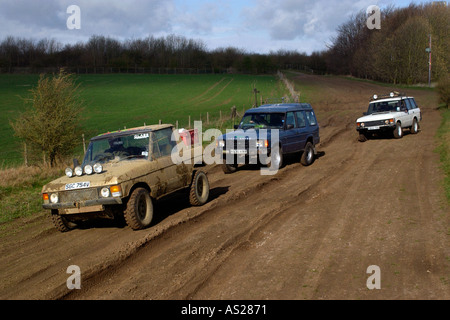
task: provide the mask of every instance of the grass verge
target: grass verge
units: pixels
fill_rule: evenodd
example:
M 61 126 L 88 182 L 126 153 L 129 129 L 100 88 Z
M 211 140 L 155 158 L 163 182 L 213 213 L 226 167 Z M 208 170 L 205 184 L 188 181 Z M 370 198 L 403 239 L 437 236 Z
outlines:
M 443 170 L 445 175 L 443 184 L 448 204 L 450 201 L 450 147 L 450 110 L 447 108 L 441 108 L 442 119 L 441 124 L 437 131 L 436 135 L 438 140 L 439 144 L 435 151 L 440 155 L 441 166 Z
M 42 186 L 54 179 L 63 175 L 63 168 L 59 168 L 27 167 L 23 166 L 19 167 L 0 170 L 0 225 L 11 221 L 18 218 L 28 217 L 43 210 L 42 206 L 41 192 Z

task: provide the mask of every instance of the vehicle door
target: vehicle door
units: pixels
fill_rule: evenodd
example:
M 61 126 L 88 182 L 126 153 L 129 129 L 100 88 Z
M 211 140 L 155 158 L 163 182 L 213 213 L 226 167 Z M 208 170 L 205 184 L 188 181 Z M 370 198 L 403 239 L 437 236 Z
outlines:
M 412 118 L 413 120 L 415 116 L 419 121 L 421 120 L 420 109 L 415 101 L 415 99 L 413 98 L 408 98 L 409 102 L 410 100 L 411 110 Z
M 414 116 L 414 109 L 413 111 L 414 106 L 411 104 L 410 99 L 405 99 L 406 110 L 407 115 L 405 119 L 405 126 L 412 126 L 412 124 Z
M 294 112 L 287 112 L 286 117 L 284 129 L 283 138 L 281 138 L 282 143 L 283 153 L 290 153 L 295 151 L 296 150 L 297 138 L 297 127 Z
M 157 161 L 160 169 L 158 176 L 160 180 L 158 187 L 159 188 L 163 189 L 163 194 L 177 189 L 183 187 L 183 179 L 180 179 L 177 172 L 177 165 L 173 162 L 171 157 L 172 149 L 176 147 L 176 141 L 171 141 L 173 128 L 166 128 L 152 132 L 152 160 Z
M 412 121 L 409 118 L 408 110 L 406 105 L 406 101 L 403 99 L 398 102 L 400 106 L 400 110 L 397 121 L 399 119 L 403 127 L 411 126 L 410 125 Z
M 309 130 L 306 119 L 305 112 L 303 111 L 296 111 L 295 114 L 298 128 L 297 129 L 297 143 L 295 152 L 296 151 L 300 151 L 304 150 L 308 136 Z

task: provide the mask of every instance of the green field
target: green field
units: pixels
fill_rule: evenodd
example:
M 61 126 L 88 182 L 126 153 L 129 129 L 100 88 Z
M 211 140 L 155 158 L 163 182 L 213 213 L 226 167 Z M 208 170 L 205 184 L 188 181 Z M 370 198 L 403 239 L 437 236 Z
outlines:
M 160 120 L 164 123 L 174 123 L 179 122 L 179 127 L 187 127 L 190 115 L 192 127 L 194 120 L 202 120 L 205 125 L 207 111 L 211 122 L 218 119 L 221 111 L 223 118 L 230 118 L 231 107 L 235 106 L 240 114 L 242 110 L 251 108 L 255 100 L 253 88 L 258 88 L 258 104 L 261 98 L 279 98 L 287 94 L 284 87 L 275 76 L 235 75 L 231 74 L 193 75 L 108 74 L 104 75 L 81 75 L 75 76 L 80 84 L 80 94 L 84 104 L 84 113 L 82 125 L 87 140 L 91 137 L 104 132 L 156 123 Z M 29 90 L 37 84 L 40 75 L 0 75 L 0 111 L 2 115 L 0 122 L 0 169 L 23 163 L 23 146 L 15 137 L 9 121 L 16 119 L 19 113 L 24 111 L 27 107 L 22 98 L 30 97 Z M 82 140 L 80 136 L 80 149 Z

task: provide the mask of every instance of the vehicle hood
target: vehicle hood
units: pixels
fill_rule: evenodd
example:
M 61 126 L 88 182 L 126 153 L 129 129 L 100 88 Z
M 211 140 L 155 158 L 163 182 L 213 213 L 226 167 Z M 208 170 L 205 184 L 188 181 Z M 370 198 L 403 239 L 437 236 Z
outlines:
M 156 161 L 150 161 L 142 159 L 135 159 L 133 160 L 127 160 L 116 162 L 110 162 L 103 165 L 103 172 L 99 174 L 94 173 L 90 175 L 84 174 L 80 177 L 74 176 L 70 178 L 66 176 L 61 177 L 43 186 L 42 191 L 43 193 L 60 191 L 65 191 L 66 184 L 81 182 L 90 182 L 90 188 L 97 187 L 119 184 L 126 181 L 148 174 L 157 169 Z
M 392 111 L 388 112 L 384 112 L 376 113 L 369 115 L 364 116 L 357 119 L 356 122 L 366 122 L 371 121 L 384 120 L 398 117 L 399 116 L 402 114 L 404 114 L 404 112 Z

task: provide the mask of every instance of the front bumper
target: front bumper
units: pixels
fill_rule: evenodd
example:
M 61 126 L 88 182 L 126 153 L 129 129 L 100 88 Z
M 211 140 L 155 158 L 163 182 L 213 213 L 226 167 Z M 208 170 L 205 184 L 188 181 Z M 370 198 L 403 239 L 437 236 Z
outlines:
M 374 125 L 370 126 L 358 127 L 355 129 L 359 132 L 363 132 L 380 131 L 386 131 L 395 129 L 395 123 L 394 125 L 390 124 L 388 125 L 382 124 L 384 125 Z
M 226 164 L 266 164 L 268 158 L 270 158 L 270 148 L 247 149 L 228 149 L 216 148 L 216 154 L 221 154 L 223 159 Z
M 71 214 L 91 212 L 97 212 L 105 210 L 105 206 L 110 205 L 119 205 L 123 203 L 121 198 L 106 198 L 102 199 L 88 200 L 82 201 L 66 203 L 45 203 L 41 206 L 45 209 L 55 210 L 59 210 L 65 214 Z

